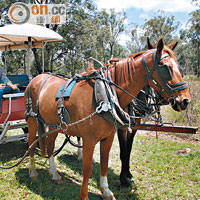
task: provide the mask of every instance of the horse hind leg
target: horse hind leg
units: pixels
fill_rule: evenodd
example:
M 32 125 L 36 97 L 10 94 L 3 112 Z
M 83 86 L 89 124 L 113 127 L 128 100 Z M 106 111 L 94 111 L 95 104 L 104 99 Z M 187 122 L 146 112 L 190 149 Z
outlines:
M 56 131 L 55 133 L 51 133 L 50 136 L 49 134 L 46 140 L 47 152 L 49 160 L 49 174 L 52 178 L 52 180 L 56 182 L 58 184 L 62 184 L 62 179 L 60 175 L 58 173 L 56 169 L 53 153 L 55 145 L 55 141 L 58 134 Z M 46 132 L 49 131 L 48 127 L 47 129 L 46 127 Z
M 29 146 L 33 144 L 32 143 L 36 140 L 37 124 L 36 119 L 32 118 L 29 118 L 27 122 L 28 122 L 28 129 L 29 135 L 28 140 Z M 29 174 L 31 178 L 36 178 L 38 177 L 38 173 L 37 173 L 35 165 L 34 154 L 35 148 L 36 146 L 34 145 L 30 150 L 30 155 L 29 170 Z

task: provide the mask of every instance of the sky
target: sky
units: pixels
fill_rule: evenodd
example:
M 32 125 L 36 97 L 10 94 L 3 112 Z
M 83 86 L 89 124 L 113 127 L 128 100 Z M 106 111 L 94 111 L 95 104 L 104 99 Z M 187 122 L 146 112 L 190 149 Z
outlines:
M 109 10 L 113 8 L 117 11 L 125 11 L 127 15 L 127 20 L 126 18 L 125 24 L 127 25 L 131 23 L 135 23 L 139 25 L 143 25 L 145 21 L 145 19 L 151 19 L 158 10 L 162 10 L 165 11 L 165 16 L 175 16 L 175 20 L 180 22 L 180 27 L 184 27 L 187 22 L 190 18 L 189 13 L 197 9 L 197 7 L 191 4 L 192 0 L 95 0 L 95 4 L 96 4 L 98 9 L 104 9 Z M 123 46 L 126 42 L 130 40 L 130 36 L 124 33 L 123 32 L 120 36 L 120 42 Z

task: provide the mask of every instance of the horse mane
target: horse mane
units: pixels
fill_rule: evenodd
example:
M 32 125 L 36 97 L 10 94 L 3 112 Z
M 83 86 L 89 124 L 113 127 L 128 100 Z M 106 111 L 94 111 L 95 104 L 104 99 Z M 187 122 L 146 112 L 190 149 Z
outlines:
M 128 85 L 129 81 L 132 81 L 134 78 L 135 70 L 134 65 L 134 61 L 136 60 L 146 52 L 147 51 L 140 51 L 142 52 L 132 54 L 127 57 L 127 58 L 119 60 L 119 61 L 113 64 L 113 66 L 110 71 L 112 79 L 114 82 L 115 83 L 121 87 L 124 86 Z
M 133 78 L 134 71 L 133 64 L 133 58 L 129 58 L 129 57 L 124 59 L 117 61 L 119 62 L 114 63 L 112 67 L 111 66 L 110 71 L 113 82 L 120 86 L 120 87 L 127 84 L 129 80 L 132 80 Z
M 121 59 L 117 58 L 113 58 L 110 63 L 111 64 L 104 64 L 105 68 L 106 66 L 110 72 L 113 82 L 120 86 L 127 85 L 128 85 L 129 81 L 133 80 L 135 72 L 134 65 L 134 61 L 138 59 L 145 51 L 143 51 L 141 52 L 129 55 L 127 58 Z M 88 75 L 94 72 L 94 71 L 98 71 L 100 69 L 96 69 L 94 68 L 94 64 L 95 63 L 91 62 L 88 64 L 88 68 L 87 71 L 82 74 L 84 75 Z
M 139 58 L 146 52 L 152 50 L 145 50 L 147 51 L 142 51 L 138 53 L 134 53 L 129 55 L 128 57 L 123 59 L 113 58 L 110 63 L 111 64 L 104 64 L 104 66 L 106 66 L 110 72 L 113 82 L 121 87 L 124 86 L 128 85 L 128 82 L 133 80 L 134 78 L 135 70 L 134 65 L 134 61 L 135 61 Z M 91 62 L 88 64 L 88 68 L 87 72 L 84 72 L 83 75 L 88 75 L 94 72 L 100 70 L 94 68 L 94 64 L 95 63 Z M 176 61 L 176 58 L 174 53 L 173 50 L 172 50 L 166 46 L 164 46 L 163 51 L 166 52 Z

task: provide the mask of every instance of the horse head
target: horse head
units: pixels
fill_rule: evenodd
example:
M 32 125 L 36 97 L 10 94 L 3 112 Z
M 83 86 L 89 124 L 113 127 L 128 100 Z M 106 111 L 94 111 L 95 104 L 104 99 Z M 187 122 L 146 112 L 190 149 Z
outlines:
M 146 84 L 149 84 L 153 88 L 154 88 L 157 93 L 160 97 L 165 99 L 169 101 L 173 109 L 177 111 L 181 111 L 186 109 L 191 100 L 189 90 L 186 84 L 183 80 L 183 74 L 177 62 L 175 55 L 173 51 L 178 42 L 175 41 L 166 46 L 165 45 L 163 39 L 158 40 L 156 48 L 147 38 L 148 47 L 149 49 L 143 56 L 143 64 L 146 70 Z M 153 63 L 148 60 L 152 59 L 152 53 L 153 55 Z

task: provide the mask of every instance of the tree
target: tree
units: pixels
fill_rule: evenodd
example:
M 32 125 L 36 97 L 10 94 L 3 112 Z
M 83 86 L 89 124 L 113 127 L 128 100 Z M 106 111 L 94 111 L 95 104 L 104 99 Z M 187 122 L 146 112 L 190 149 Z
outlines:
M 181 39 L 185 42 L 185 47 L 187 44 L 187 52 L 186 57 L 190 60 L 190 64 L 192 68 L 191 70 L 197 75 L 200 76 L 200 9 L 197 9 L 197 10 L 190 13 L 191 18 L 188 21 L 186 29 L 181 29 L 180 32 Z
M 151 42 L 152 40 L 155 44 L 159 38 L 163 38 L 164 39 L 166 43 L 170 43 L 173 39 L 177 37 L 176 31 L 177 32 L 179 26 L 179 22 L 176 22 L 174 16 L 166 16 L 164 11 L 160 10 L 158 10 L 157 14 L 156 12 L 153 18 L 149 20 L 146 20 L 145 24 L 142 27 L 142 28 L 144 32 L 144 36 L 140 38 L 144 41 L 146 41 L 146 37 L 147 37 L 151 38 Z
M 109 22 L 110 30 L 110 38 L 109 42 L 110 48 L 110 57 L 112 57 L 114 52 L 114 46 L 117 42 L 117 39 L 120 33 L 124 31 L 124 21 L 126 17 L 125 12 L 122 12 L 116 13 L 114 9 L 111 9 L 110 12 L 110 16 L 108 22 Z
M 61 74 L 72 76 L 76 73 L 86 70 L 87 62 L 91 56 L 105 63 L 113 55 L 119 58 L 119 54 L 124 54 L 123 48 L 119 46 L 117 42 L 118 35 L 125 29 L 123 24 L 125 17 L 125 13 L 116 13 L 113 9 L 109 14 L 104 10 L 98 11 L 91 0 L 62 0 L 66 5 L 66 23 L 62 25 L 58 25 L 46 24 L 46 27 L 52 29 L 62 35 L 66 40 L 66 42 L 58 43 L 50 43 L 45 46 L 45 71 L 55 72 Z M 32 54 L 34 58 L 34 62 L 31 65 L 31 73 L 34 77 L 42 72 L 42 60 L 41 49 L 32 49 Z M 9 8 L 15 1 L 0 2 L 0 8 L 4 8 L 3 12 L 6 16 L 1 18 L 1 24 L 6 25 L 10 22 L 6 15 Z M 14 63 L 13 59 L 17 56 L 22 61 L 16 63 L 15 67 L 21 70 L 25 68 L 21 63 L 24 63 L 24 56 L 20 57 L 17 55 L 16 56 L 8 57 L 9 63 Z M 54 0 L 53 3 L 61 3 L 57 0 Z M 21 51 L 16 54 L 25 53 Z M 15 72 L 10 67 L 10 71 Z M 2 62 L 6 59 L 2 58 Z M 25 0 L 23 2 L 28 3 Z M 32 0 L 30 3 L 34 3 Z M 13 55 L 16 52 L 12 52 Z
M 24 71 L 26 66 L 25 51 L 9 51 L 9 50 L 6 52 L 2 52 L 1 55 L 1 62 L 0 60 L 1 65 L 5 65 L 5 61 L 6 63 L 8 73 L 16 73 L 14 74 L 23 73 Z M 13 0 L 9 0 L 7 1 L 0 1 L 0 26 L 3 26 L 11 23 L 9 20 L 8 15 L 8 11 L 11 5 L 19 1 Z M 20 0 L 20 2 L 25 2 L 25 0 Z
M 136 24 L 132 24 L 133 28 L 129 31 L 128 32 L 129 35 L 131 35 L 131 42 L 127 42 L 126 45 L 127 48 L 130 54 L 131 53 L 142 51 L 145 47 L 146 43 L 146 38 L 144 42 L 142 37 L 142 41 L 141 38 L 143 35 L 143 27 L 138 27 L 140 26 Z
M 128 48 L 130 52 L 140 51 L 146 49 L 147 49 L 147 44 L 146 42 L 148 36 L 155 45 L 157 41 L 157 40 L 162 37 L 165 41 L 165 43 L 169 43 L 176 38 L 177 38 L 176 33 L 178 29 L 179 24 L 180 23 L 175 21 L 175 17 L 173 16 L 166 16 L 164 11 L 158 9 L 157 13 L 155 13 L 153 18 L 145 21 L 144 25 L 138 26 L 137 24 L 133 24 L 133 27 L 131 31 L 132 40 L 131 44 L 128 44 Z

